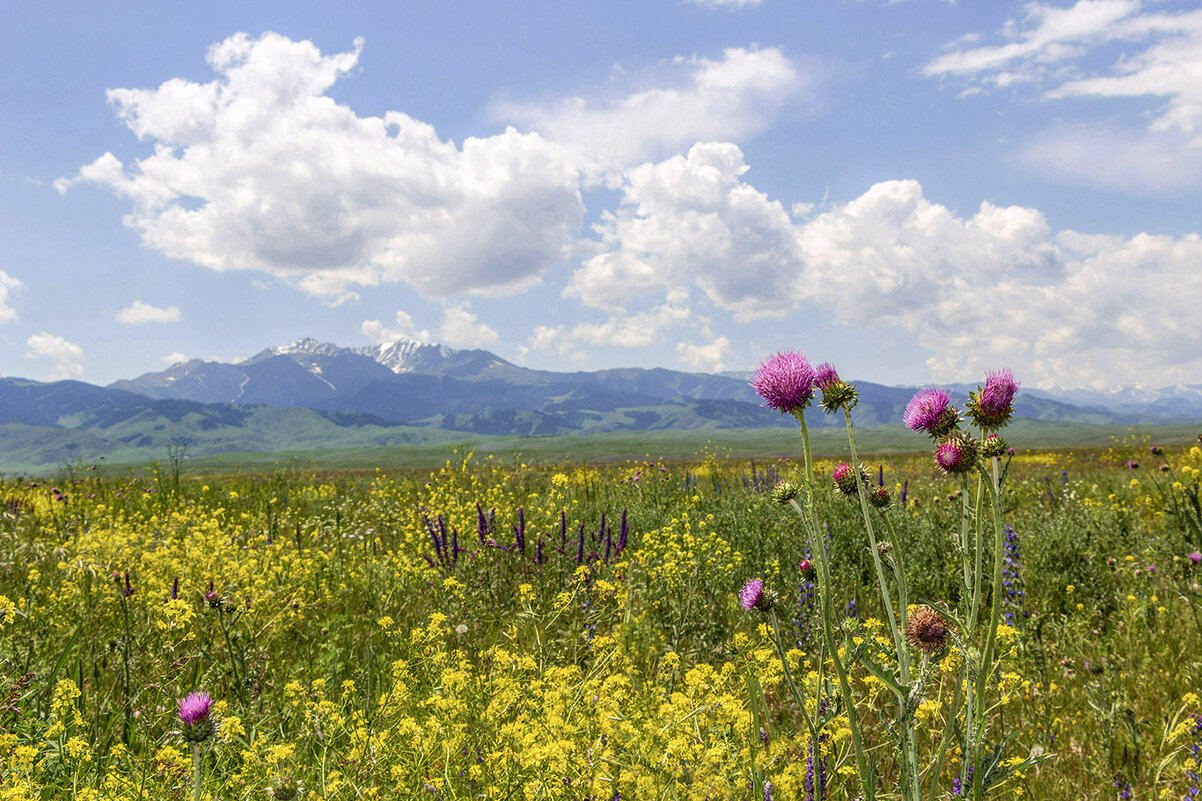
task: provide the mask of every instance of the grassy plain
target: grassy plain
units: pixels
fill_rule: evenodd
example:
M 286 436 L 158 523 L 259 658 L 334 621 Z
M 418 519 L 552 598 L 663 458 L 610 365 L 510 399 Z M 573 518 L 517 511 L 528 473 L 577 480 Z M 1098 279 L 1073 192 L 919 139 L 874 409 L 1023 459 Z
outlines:
M 568 453 L 527 440 L 411 455 L 358 452 L 274 470 L 249 456 L 159 463 L 152 471 L 74 469 L 50 479 L 8 479 L 0 493 L 0 798 L 188 798 L 196 768 L 175 713 L 175 700 L 194 690 L 212 694 L 217 731 L 199 747 L 202 798 L 297 798 L 746 799 L 770 780 L 776 799 L 805 798 L 816 759 L 829 779 L 825 798 L 849 799 L 857 793 L 845 730 L 837 717 L 814 755 L 759 617 L 737 606 L 742 582 L 757 575 L 776 593 L 794 668 L 802 675 L 816 657 L 812 615 L 797 566 L 809 549 L 794 518 L 767 496 L 776 480 L 798 475 L 796 435 L 775 431 L 708 432 L 709 446 L 670 433 L 583 439 Z M 1196 506 L 1202 451 L 1179 444 L 1154 457 L 1148 447 L 1196 437 L 1196 430 L 1106 433 L 1089 444 L 1078 430 L 1019 423 L 1007 431 L 1018 450 L 1005 475 L 1005 517 L 1017 534 L 1006 565 L 1018 590 L 1004 599 L 1013 627 L 993 693 L 989 738 L 1008 758 L 1051 753 L 1055 757 L 992 790 L 989 797 L 1070 798 L 1183 798 L 1197 783 L 1202 677 L 1202 568 L 1188 554 L 1202 548 Z M 956 537 L 965 487 L 935 470 L 917 434 L 867 429 L 859 435 L 872 477 L 889 488 L 916 599 L 958 605 Z M 871 636 L 871 568 L 855 510 L 820 479 L 816 494 L 846 625 Z M 934 702 L 919 709 L 926 752 L 934 750 L 952 688 L 947 674 L 935 671 Z M 951 798 L 954 760 L 923 777 L 934 798 Z M 829 477 L 839 449 L 834 433 L 818 432 L 818 475 Z M 897 771 L 886 739 L 870 743 L 886 780 Z M 1062 434 L 1085 448 L 1039 450 Z M 749 686 L 764 693 L 754 715 Z

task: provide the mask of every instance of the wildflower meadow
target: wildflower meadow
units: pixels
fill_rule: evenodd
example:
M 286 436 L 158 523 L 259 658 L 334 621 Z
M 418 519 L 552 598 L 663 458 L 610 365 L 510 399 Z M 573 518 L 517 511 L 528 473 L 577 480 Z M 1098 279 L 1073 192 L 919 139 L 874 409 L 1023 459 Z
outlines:
M 193 475 L 173 451 L 166 466 L 125 473 L 79 465 L 52 478 L 0 480 L 0 799 L 698 799 L 1190 799 L 1202 785 L 1202 447 L 1161 446 L 1134 431 L 1105 450 L 1015 451 L 1004 439 L 1019 381 L 1004 368 L 989 373 L 967 398 L 934 388 L 919 391 L 900 418 L 913 432 L 913 454 L 880 456 L 855 449 L 855 386 L 795 352 L 766 358 L 752 383 L 768 405 L 797 419 L 793 458 L 751 461 L 727 456 L 719 434 L 692 460 L 532 466 L 455 447 L 439 470 Z M 821 416 L 836 416 L 848 432 L 845 452 L 812 454 L 807 427 Z

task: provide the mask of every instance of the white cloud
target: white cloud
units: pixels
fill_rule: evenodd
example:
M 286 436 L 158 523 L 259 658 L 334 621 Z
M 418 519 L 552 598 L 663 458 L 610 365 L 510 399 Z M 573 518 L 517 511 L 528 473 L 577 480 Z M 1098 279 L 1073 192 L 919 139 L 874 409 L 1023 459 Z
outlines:
M 904 331 L 934 354 L 928 364 L 935 380 L 975 380 L 987 369 L 1009 364 L 1032 386 L 1110 386 L 1126 383 L 1197 381 L 1202 371 L 1202 356 L 1193 345 L 1202 339 L 1202 320 L 1194 309 L 1202 291 L 1202 237 L 1092 237 L 1069 231 L 1053 231 L 1039 210 L 986 203 L 966 217 L 926 198 L 918 181 L 888 181 L 872 186 L 858 198 L 795 223 L 780 206 L 740 180 L 744 168 L 736 147 L 723 144 L 694 147 L 687 159 L 677 158 L 629 171 L 622 208 L 601 223 L 606 252 L 578 269 L 567 291 L 590 305 L 618 308 L 635 300 L 678 295 L 682 287 L 697 286 L 714 305 L 742 317 L 792 313 L 819 306 L 856 329 Z M 720 362 L 724 352 L 685 345 L 677 349 L 682 360 Z M 625 331 L 620 313 L 604 331 Z
M 161 360 L 169 365 L 174 365 L 188 361 L 188 357 L 184 354 L 177 351 L 161 357 Z
M 1025 161 L 1050 168 L 1060 177 L 1117 188 L 1156 188 L 1196 181 L 1202 155 L 1202 10 L 1173 13 L 1146 9 L 1142 0 L 1081 0 L 1066 8 L 1043 3 L 1027 3 L 1024 19 L 1008 21 L 999 33 L 1005 43 L 976 46 L 976 41 L 960 41 L 923 68 L 925 75 L 961 81 L 964 95 L 1027 84 L 1047 100 L 1084 97 L 1097 99 L 1142 98 L 1158 104 L 1147 113 L 1107 119 L 1092 126 L 1067 126 L 1035 138 L 1021 153 Z M 1119 160 L 1117 166 L 1101 152 L 1085 157 L 1071 138 L 1079 127 L 1087 127 L 1083 134 Z M 1102 48 L 1122 48 L 1114 57 Z
M 746 139 L 767 129 L 785 103 L 808 86 L 809 80 L 779 48 L 725 49 L 720 61 L 696 57 L 676 59 L 675 68 L 687 71 L 677 87 L 648 89 L 600 103 L 576 97 L 550 105 L 504 103 L 496 109 L 498 116 L 538 131 L 553 141 L 575 145 L 583 150 L 582 160 L 594 168 L 613 169 L 681 151 L 699 141 Z
M 676 324 L 688 320 L 690 312 L 687 308 L 674 306 L 668 303 L 647 312 L 630 315 L 624 313 L 612 316 L 601 324 L 581 323 L 573 327 L 568 335 L 570 341 L 635 348 L 649 346 L 662 340 L 664 331 Z
M 58 336 L 43 332 L 29 337 L 26 344 L 29 350 L 26 354 L 27 358 L 48 358 L 55 362 L 50 376 L 53 379 L 72 379 L 80 377 L 83 373 L 84 352 L 81 347 Z
M 564 293 L 594 307 L 615 311 L 634 299 L 657 291 L 676 297 L 695 285 L 717 306 L 743 319 L 783 313 L 794 306 L 792 283 L 801 263 L 794 225 L 783 207 L 740 179 L 747 170 L 740 148 L 730 143 L 711 143 L 692 146 L 686 157 L 676 156 L 657 164 L 646 164 L 626 171 L 621 205 L 616 212 L 606 213 L 598 227 L 605 249 L 576 271 Z
M 178 307 L 174 306 L 162 308 L 148 304 L 136 299 L 130 306 L 122 309 L 116 314 L 116 318 L 119 322 L 127 324 L 141 324 L 151 322 L 161 323 L 178 321 L 181 317 L 181 313 Z
M 722 371 L 725 366 L 724 360 L 728 357 L 732 349 L 730 341 L 725 337 L 718 337 L 711 342 L 702 346 L 684 342 L 677 343 L 676 349 L 679 359 L 695 371 L 702 372 L 716 373 Z
M 496 330 L 479 321 L 477 315 L 468 311 L 463 306 L 452 306 L 445 309 L 440 334 L 441 340 L 457 347 L 466 348 L 481 348 L 498 340 L 499 336 Z
M 430 333 L 426 328 L 419 330 L 410 315 L 403 311 L 397 310 L 393 325 L 389 327 L 379 320 L 368 320 L 363 322 L 361 326 L 361 333 L 377 344 L 388 344 L 403 339 L 413 340 L 427 343 L 432 341 Z
M 357 64 L 361 42 L 350 52 L 325 56 L 311 43 L 268 33 L 257 39 L 240 33 L 210 48 L 207 59 L 218 79 L 204 84 L 174 78 L 155 89 L 113 89 L 107 95 L 120 120 L 141 139 L 154 142 L 154 153 L 127 166 L 108 152 L 56 186 L 62 191 L 79 181 L 102 184 L 132 203 L 126 221 L 151 249 L 216 270 L 258 269 L 290 281 L 314 294 L 353 298 L 353 286 L 405 281 L 427 295 L 446 296 L 477 290 L 528 285 L 570 254 L 583 214 L 578 172 L 562 147 L 512 129 L 491 137 L 466 139 L 460 147 L 440 139 L 432 127 L 395 110 L 378 117 L 360 117 L 325 94 L 330 87 Z
M 9 305 L 9 295 L 13 294 L 23 286 L 21 282 L 4 271 L 0 269 L 0 323 L 15 321 L 17 318 L 17 314 L 14 308 Z

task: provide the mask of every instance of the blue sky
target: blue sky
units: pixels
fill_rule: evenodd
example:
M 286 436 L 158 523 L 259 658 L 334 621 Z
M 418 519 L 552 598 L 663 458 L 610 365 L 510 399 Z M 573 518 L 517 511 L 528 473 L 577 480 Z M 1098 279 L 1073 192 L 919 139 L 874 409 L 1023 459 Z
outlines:
M 1202 383 L 1202 204 L 1202 9 L 1169 0 L 822 2 L 362 2 L 337 10 L 325 3 L 0 3 L 0 374 L 109 383 L 190 358 L 233 360 L 305 336 L 352 346 L 406 337 L 491 350 L 517 363 L 551 370 L 653 365 L 705 371 L 751 368 L 766 352 L 789 347 L 837 364 L 844 376 L 890 383 L 978 380 L 987 369 L 1010 365 L 1027 386 L 1094 387 Z

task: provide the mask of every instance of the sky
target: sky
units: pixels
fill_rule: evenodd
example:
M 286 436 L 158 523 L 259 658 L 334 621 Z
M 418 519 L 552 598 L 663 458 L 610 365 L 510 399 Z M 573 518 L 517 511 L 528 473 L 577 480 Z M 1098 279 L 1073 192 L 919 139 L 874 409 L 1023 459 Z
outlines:
M 1202 8 L 1173 0 L 958 0 L 701 0 L 357 2 L 0 2 L 0 375 L 106 384 L 194 358 L 231 362 L 305 336 L 358 348 L 403 337 L 485 350 L 534 369 L 571 370 L 634 366 L 706 371 L 746 370 L 780 348 L 834 363 L 845 377 L 891 384 L 979 381 L 990 368 L 1010 367 L 1026 387 L 1100 389 L 1202 382 Z

